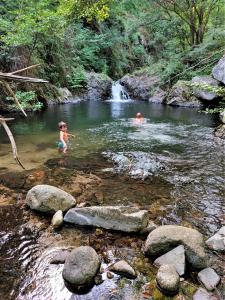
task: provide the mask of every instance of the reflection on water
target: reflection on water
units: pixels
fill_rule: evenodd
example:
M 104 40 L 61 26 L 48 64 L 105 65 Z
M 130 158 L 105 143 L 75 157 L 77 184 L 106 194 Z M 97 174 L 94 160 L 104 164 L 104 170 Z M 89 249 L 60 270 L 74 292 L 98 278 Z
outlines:
M 57 151 L 56 144 L 58 137 L 57 123 L 62 120 L 68 123 L 70 132 L 77 136 L 71 143 L 70 155 L 79 160 L 94 154 L 101 161 L 104 157 L 114 164 L 115 172 L 138 178 L 139 174 L 145 175 L 141 184 L 136 183 L 135 190 L 131 191 L 132 183 L 123 182 L 119 179 L 111 178 L 111 190 L 106 184 L 105 189 L 106 198 L 113 199 L 113 203 L 118 204 L 115 200 L 120 200 L 125 204 L 137 203 L 150 207 L 150 213 L 159 212 L 156 222 L 166 224 L 190 224 L 208 236 L 213 233 L 224 224 L 225 184 L 225 175 L 224 144 L 214 139 L 213 132 L 215 121 L 212 116 L 201 114 L 195 110 L 169 107 L 141 102 L 94 102 L 89 102 L 59 106 L 53 106 L 44 112 L 31 116 L 27 119 L 17 119 L 11 126 L 17 143 L 20 157 L 24 165 L 28 168 L 32 168 L 44 163 L 47 159 L 61 156 Z M 72 295 L 64 287 L 61 276 L 62 265 L 48 265 L 49 253 L 44 253 L 34 266 L 34 275 L 27 278 L 19 299 L 59 299 L 63 295 L 64 299 L 99 299 L 107 291 L 116 289 L 113 285 L 115 281 L 106 281 L 85 296 Z M 0 172 L 19 169 L 8 152 L 10 148 L 6 135 L 0 127 Z M 24 244 L 19 233 L 16 240 L 14 256 L 18 252 L 25 260 L 35 248 L 32 242 L 26 236 Z M 1 247 L 7 246 L 7 240 L 10 244 L 16 232 L 3 226 L 0 238 Z M 120 289 L 120 295 L 106 295 L 106 299 L 126 299 L 125 295 L 136 300 L 135 295 L 130 295 L 131 289 L 126 290 L 126 286 Z M 144 124 L 138 126 L 134 125 L 133 119 L 138 111 L 142 113 L 146 120 Z M 154 201 L 153 197 L 157 198 L 157 191 L 163 191 L 163 197 L 159 197 Z M 26 289 L 26 284 L 30 280 L 30 291 Z M 42 288 L 41 281 L 46 283 L 47 288 Z M 127 198 L 132 192 L 134 197 Z M 10 253 L 7 257 L 12 258 Z

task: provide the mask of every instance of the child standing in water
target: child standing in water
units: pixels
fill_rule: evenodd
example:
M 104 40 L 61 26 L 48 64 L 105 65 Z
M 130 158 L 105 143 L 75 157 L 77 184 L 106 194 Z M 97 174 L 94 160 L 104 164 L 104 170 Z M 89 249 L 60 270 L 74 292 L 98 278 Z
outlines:
M 141 113 L 139 111 L 136 115 L 135 120 L 134 118 L 134 123 L 135 125 L 140 124 L 142 124 L 144 121 L 144 119 Z
M 65 154 L 67 152 L 68 146 L 69 137 L 76 137 L 73 135 L 68 133 L 67 130 L 67 124 L 64 122 L 62 121 L 58 123 L 58 125 L 60 132 L 58 146 L 59 151 L 64 153 Z

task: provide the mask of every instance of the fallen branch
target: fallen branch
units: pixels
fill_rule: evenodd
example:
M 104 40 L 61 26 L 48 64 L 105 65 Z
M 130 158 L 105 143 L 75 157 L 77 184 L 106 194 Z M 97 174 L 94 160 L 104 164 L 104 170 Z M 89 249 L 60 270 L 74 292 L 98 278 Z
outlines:
M 18 106 L 20 110 L 21 110 L 25 117 L 26 116 L 27 118 L 27 115 L 23 108 L 22 107 L 18 99 L 8 83 L 9 82 L 3 81 L 1 82 L 3 85 L 7 90 L 12 97 L 14 101 Z
M 29 77 L 14 75 L 10 73 L 4 73 L 0 72 L 0 79 L 14 81 L 28 82 L 33 83 L 48 83 L 48 81 L 41 79 L 37 78 Z
M 32 69 L 37 67 L 41 65 L 40 64 L 36 64 L 34 65 L 33 65 L 26 67 L 22 69 L 17 70 L 9 73 L 5 73 L 5 74 L 12 75 L 24 72 L 24 71 Z
M 25 169 L 25 168 L 20 161 L 18 157 L 16 144 L 13 136 L 11 131 L 8 126 L 6 122 L 9 121 L 14 120 L 14 118 L 4 118 L 0 117 L 0 123 L 4 128 L 9 138 L 12 148 L 13 156 L 17 163 L 24 169 Z

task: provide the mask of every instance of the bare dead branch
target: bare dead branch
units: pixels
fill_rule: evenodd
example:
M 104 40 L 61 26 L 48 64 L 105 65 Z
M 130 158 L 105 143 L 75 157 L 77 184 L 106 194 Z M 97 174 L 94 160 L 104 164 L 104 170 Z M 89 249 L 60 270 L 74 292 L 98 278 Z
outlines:
M 14 158 L 19 165 L 24 169 L 25 169 L 25 168 L 20 161 L 18 157 L 16 144 L 13 136 L 11 131 L 8 126 L 6 122 L 7 121 L 13 120 L 13 118 L 4 118 L 0 117 L 0 123 L 4 128 L 7 134 L 11 144 L 13 155 Z

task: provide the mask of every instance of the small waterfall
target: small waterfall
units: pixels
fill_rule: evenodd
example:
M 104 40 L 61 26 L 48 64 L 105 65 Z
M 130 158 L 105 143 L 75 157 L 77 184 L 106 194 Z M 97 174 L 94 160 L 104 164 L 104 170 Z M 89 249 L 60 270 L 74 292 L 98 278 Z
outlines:
M 112 86 L 112 98 L 111 100 L 115 101 L 119 101 L 130 100 L 130 98 L 128 94 L 125 90 L 123 86 L 117 81 L 118 82 L 114 82 Z

